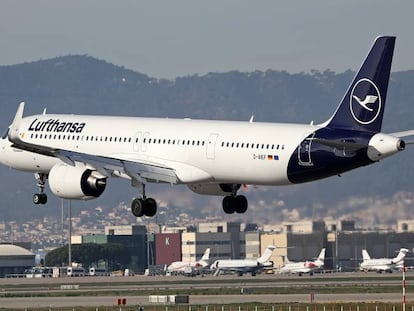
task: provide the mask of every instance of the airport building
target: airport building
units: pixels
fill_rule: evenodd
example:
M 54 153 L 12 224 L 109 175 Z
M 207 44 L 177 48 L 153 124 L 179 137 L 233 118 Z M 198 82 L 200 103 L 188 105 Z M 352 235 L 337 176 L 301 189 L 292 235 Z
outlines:
M 103 243 L 112 242 L 127 245 L 131 255 L 131 265 L 127 267 L 138 273 L 142 272 L 149 266 L 155 265 L 164 266 L 176 261 L 194 262 L 200 259 L 206 249 L 210 247 L 210 262 L 220 259 L 258 258 L 269 244 L 277 246 L 271 258 L 276 270 L 283 266 L 286 260 L 295 261 L 314 260 L 319 254 L 322 248 L 326 248 L 325 269 L 334 270 L 348 271 L 357 269 L 362 258 L 362 249 L 367 249 L 372 258 L 394 257 L 400 248 L 414 249 L 414 222 L 405 221 L 398 224 L 398 230 L 384 232 L 357 230 L 353 221 L 313 221 L 287 222 L 265 231 L 254 224 L 244 225 L 233 222 L 212 222 L 200 223 L 196 226 L 190 227 L 170 228 L 166 226 L 157 226 L 150 228 L 155 232 L 148 232 L 145 226 L 108 226 L 105 230 L 105 235 L 98 235 L 84 236 L 80 239 L 82 243 Z M 407 254 L 407 262 L 411 260 Z M 157 227 L 162 232 L 157 232 Z
M 105 227 L 105 234 L 99 235 L 97 234 L 81 236 L 72 236 L 72 244 L 91 243 L 103 244 L 110 243 L 115 243 L 125 245 L 131 257 L 130 263 L 127 268 L 137 273 L 142 273 L 145 271 L 148 262 L 150 263 L 154 261 L 153 258 L 155 254 L 154 243 L 146 242 L 151 240 L 151 237 L 147 233 L 146 226 L 134 225 L 123 225 L 119 226 L 109 226 Z
M 24 248 L 20 246 L 9 244 L 0 244 L 0 277 L 4 277 L 10 274 L 23 274 L 26 269 L 32 268 L 35 264 L 35 254 Z

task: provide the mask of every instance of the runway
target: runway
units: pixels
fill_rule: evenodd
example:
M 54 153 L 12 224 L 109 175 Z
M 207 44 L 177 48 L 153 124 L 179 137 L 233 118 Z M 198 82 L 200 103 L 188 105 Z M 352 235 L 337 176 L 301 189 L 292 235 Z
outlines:
M 213 276 L 189 278 L 181 276 L 169 277 L 162 276 L 154 277 L 137 276 L 133 277 L 94 277 L 47 279 L 0 279 L 0 308 L 67 307 L 85 307 L 116 306 L 119 298 L 126 298 L 126 306 L 137 305 L 147 306 L 151 305 L 148 295 L 163 295 L 169 290 L 191 293 L 198 290 L 198 294 L 189 294 L 189 303 L 198 305 L 208 304 L 266 303 L 310 303 L 310 290 L 314 295 L 314 303 L 345 302 L 389 302 L 402 303 L 402 292 L 388 292 L 387 287 L 399 288 L 401 284 L 401 274 L 383 274 L 385 275 L 358 273 L 349 274 L 339 273 L 335 274 L 312 276 L 292 276 L 266 275 L 254 277 L 248 276 L 239 277 L 235 276 Z M 377 289 L 375 293 L 362 293 L 357 291 L 352 293 L 340 292 L 341 287 L 352 288 L 358 285 Z M 261 294 L 269 289 L 276 292 L 282 289 L 286 292 L 282 294 Z M 245 289 L 244 294 L 220 294 L 226 290 L 236 292 Z M 406 301 L 414 302 L 414 293 L 407 292 Z M 410 278 L 414 280 L 414 273 L 408 273 L 408 285 Z M 330 293 L 326 289 L 332 288 L 340 286 Z M 211 290 L 219 294 L 209 294 Z M 5 297 L 6 295 L 15 297 Z
M 116 306 L 118 298 L 125 298 L 127 306 L 135 305 L 146 306 L 155 304 L 149 303 L 148 296 L 127 296 L 88 296 L 66 297 L 27 297 L 5 298 L 0 298 L 0 308 L 29 308 L 42 307 L 46 308 L 73 307 L 85 307 Z M 283 295 L 212 295 L 207 296 L 197 295 L 190 296 L 189 303 L 194 305 L 215 304 L 223 304 L 252 303 L 256 302 L 261 303 L 310 303 L 309 295 L 305 294 L 285 294 Z M 401 303 L 401 294 L 397 293 L 383 293 L 361 294 L 356 293 L 354 294 L 315 294 L 313 303 L 329 303 L 333 302 L 340 303 L 353 302 L 357 303 L 378 302 L 394 302 L 397 304 Z M 414 294 L 409 293 L 407 297 L 407 301 L 414 301 Z

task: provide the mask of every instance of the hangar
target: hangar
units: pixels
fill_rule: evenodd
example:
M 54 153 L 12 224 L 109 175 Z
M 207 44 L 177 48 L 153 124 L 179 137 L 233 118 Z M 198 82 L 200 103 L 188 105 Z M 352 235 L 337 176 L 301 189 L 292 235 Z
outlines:
M 0 244 L 0 277 L 4 277 L 8 274 L 23 274 L 25 269 L 32 268 L 35 264 L 35 254 L 24 248 L 16 245 L 8 244 Z

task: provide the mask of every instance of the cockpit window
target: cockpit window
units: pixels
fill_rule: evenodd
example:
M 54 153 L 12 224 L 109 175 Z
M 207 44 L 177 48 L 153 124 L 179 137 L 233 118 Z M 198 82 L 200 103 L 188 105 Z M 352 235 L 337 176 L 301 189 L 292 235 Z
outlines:
M 9 129 L 8 127 L 4 132 L 1 137 L 3 138 L 1 139 L 6 139 L 8 135 Z

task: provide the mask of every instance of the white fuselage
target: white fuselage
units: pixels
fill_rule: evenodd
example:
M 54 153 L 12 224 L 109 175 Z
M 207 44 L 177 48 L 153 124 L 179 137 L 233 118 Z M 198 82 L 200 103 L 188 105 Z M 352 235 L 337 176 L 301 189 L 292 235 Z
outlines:
M 194 269 L 195 268 L 202 268 L 202 266 L 197 262 L 187 262 L 177 261 L 172 263 L 167 267 L 167 271 L 170 272 L 185 272 L 186 270 L 186 269 L 190 268 Z
M 286 264 L 280 269 L 280 273 L 308 273 L 314 269 L 317 268 L 312 262 L 297 262 L 295 263 L 290 263 Z
M 393 270 L 396 266 L 396 265 L 391 258 L 377 258 L 379 259 L 374 259 L 364 260 L 360 265 L 360 270 L 369 271 L 389 271 Z
M 136 162 L 164 164 L 176 171 L 179 183 L 213 182 L 218 183 L 234 182 L 246 184 L 269 185 L 281 185 L 290 183 L 287 177 L 287 165 L 292 154 L 304 138 L 320 127 L 313 125 L 283 124 L 223 121 L 213 121 L 123 117 L 66 115 L 36 115 L 23 118 L 19 128 L 19 137 L 23 142 L 47 147 Z M 61 161 L 57 158 L 11 148 L 9 141 L 5 138 L 1 143 L 0 161 L 8 166 L 21 170 L 48 173 L 55 164 Z

